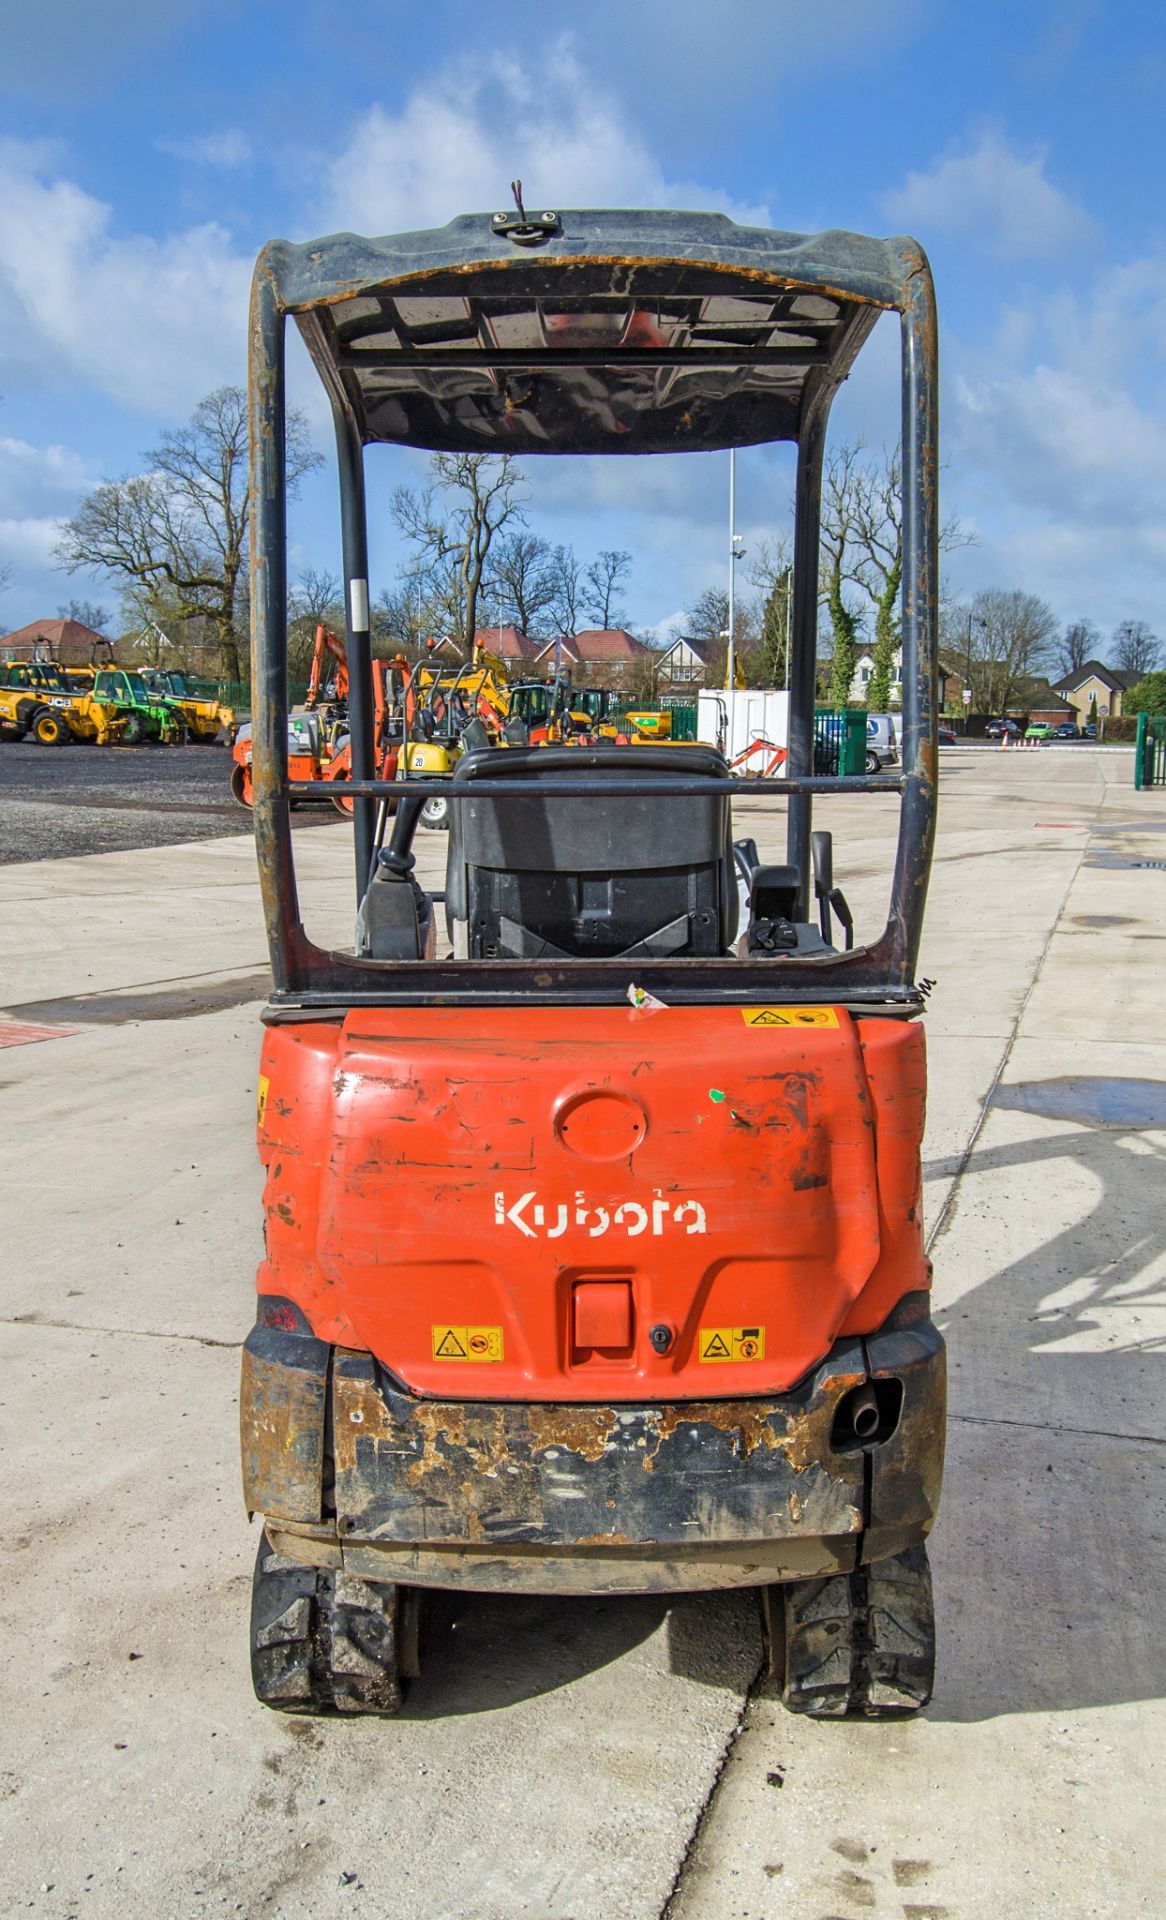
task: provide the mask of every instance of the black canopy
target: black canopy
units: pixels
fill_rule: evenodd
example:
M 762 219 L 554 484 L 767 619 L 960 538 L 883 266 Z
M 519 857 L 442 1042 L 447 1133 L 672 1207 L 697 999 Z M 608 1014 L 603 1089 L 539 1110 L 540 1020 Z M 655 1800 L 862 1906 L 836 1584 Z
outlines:
M 462 215 L 442 229 L 376 240 L 344 233 L 300 246 L 274 241 L 261 256 L 258 274 L 271 277 L 278 306 L 294 313 L 324 383 L 350 414 L 364 443 L 384 441 L 455 452 L 614 453 L 697 450 L 799 437 L 809 399 L 842 378 L 881 309 L 900 309 L 922 256 L 912 240 L 878 240 L 840 231 L 807 236 L 742 227 L 717 214 L 588 211 L 548 214 L 520 240 L 504 216 Z

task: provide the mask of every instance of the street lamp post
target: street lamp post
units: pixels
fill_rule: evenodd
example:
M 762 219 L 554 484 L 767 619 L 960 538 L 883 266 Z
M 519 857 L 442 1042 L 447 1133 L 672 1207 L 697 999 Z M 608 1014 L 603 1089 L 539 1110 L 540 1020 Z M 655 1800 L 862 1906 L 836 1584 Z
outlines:
M 746 550 L 735 530 L 735 470 L 736 448 L 729 450 L 729 564 L 728 587 L 728 641 L 726 686 L 731 690 L 736 686 L 735 628 L 735 565 L 745 554 Z
M 973 626 L 983 629 L 985 623 L 982 617 L 974 615 L 969 609 L 967 626 L 964 690 L 964 700 L 965 712 L 964 716 L 965 734 L 967 730 L 968 715 L 971 702 L 971 682 Z

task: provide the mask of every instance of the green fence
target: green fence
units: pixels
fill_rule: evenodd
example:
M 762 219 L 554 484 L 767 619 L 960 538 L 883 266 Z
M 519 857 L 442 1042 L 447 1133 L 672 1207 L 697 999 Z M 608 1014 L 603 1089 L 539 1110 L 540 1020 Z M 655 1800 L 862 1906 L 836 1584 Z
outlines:
M 815 710 L 814 731 L 814 774 L 820 776 L 861 776 L 866 770 L 867 736 L 867 710 L 849 708 L 841 710 L 820 708 Z
M 199 697 L 216 699 L 232 708 L 237 715 L 249 716 L 251 709 L 251 685 L 246 681 L 215 680 L 211 678 L 187 675 L 188 684 Z M 308 685 L 306 680 L 288 682 L 288 706 L 300 705 L 306 697 Z
M 1137 790 L 1153 786 L 1166 786 L 1166 716 L 1139 713 L 1135 747 L 1134 784 Z

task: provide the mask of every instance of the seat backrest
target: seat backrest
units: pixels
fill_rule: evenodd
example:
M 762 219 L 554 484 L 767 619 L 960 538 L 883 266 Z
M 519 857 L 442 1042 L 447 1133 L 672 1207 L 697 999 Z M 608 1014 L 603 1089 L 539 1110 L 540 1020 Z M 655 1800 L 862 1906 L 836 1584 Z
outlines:
M 711 748 L 609 747 L 512 749 L 465 756 L 455 769 L 454 788 L 471 790 L 452 805 L 447 880 L 447 915 L 456 951 L 475 957 L 643 958 L 727 953 L 735 935 L 737 907 L 728 794 L 677 796 L 652 791 L 664 778 L 724 779 L 725 760 Z M 551 777 L 634 777 L 637 790 L 631 797 L 592 792 L 576 798 L 539 791 Z M 473 794 L 473 783 L 487 777 L 515 783 L 515 798 Z

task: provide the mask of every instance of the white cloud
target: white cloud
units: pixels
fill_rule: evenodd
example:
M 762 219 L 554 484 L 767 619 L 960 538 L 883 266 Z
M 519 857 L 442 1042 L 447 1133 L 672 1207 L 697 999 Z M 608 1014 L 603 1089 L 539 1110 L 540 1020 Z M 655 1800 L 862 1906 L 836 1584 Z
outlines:
M 29 510 L 45 506 L 70 507 L 82 490 L 94 483 L 98 477 L 92 466 L 73 450 L 55 445 L 44 448 L 37 448 L 20 439 L 0 435 L 0 516 L 27 515 Z
M 690 612 L 683 608 L 666 615 L 654 623 L 653 630 L 656 644 L 663 648 L 672 644 L 676 639 L 688 633 L 690 622 Z
M 975 353 L 959 342 L 949 343 L 946 359 L 953 368 L 946 409 L 947 499 L 977 525 L 977 544 L 954 558 L 949 569 L 958 583 L 1019 585 L 1045 596 L 1064 620 L 1084 613 L 1109 629 L 1128 614 L 1161 624 L 1166 585 L 1166 415 L 1160 380 L 1166 306 L 1166 255 L 1150 255 L 1101 272 L 1091 288 L 1063 287 L 1036 314 L 1014 306 L 1005 308 L 990 348 Z
M 191 163 L 221 169 L 235 169 L 249 164 L 254 156 L 251 142 L 244 133 L 236 129 L 225 129 L 220 131 L 184 138 L 158 139 L 154 143 L 158 150 Z
M 53 556 L 60 534 L 61 520 L 48 517 L 28 517 L 20 518 L 0 516 L 0 560 L 11 567 L 17 587 L 25 574 L 40 574 L 53 565 Z
M 11 572 L 0 613 L 0 629 L 7 631 L 28 619 L 40 617 L 64 596 L 64 575 L 54 576 L 54 554 L 63 520 L 74 511 L 81 494 L 100 477 L 95 467 L 74 450 L 57 445 L 38 448 L 18 438 L 0 435 L 0 568 Z
M 1045 176 L 1047 150 L 1039 147 L 1023 153 L 996 130 L 986 128 L 972 145 L 952 145 L 924 171 L 909 172 L 902 186 L 883 195 L 881 205 L 891 222 L 926 239 L 930 233 L 969 237 L 991 255 L 1013 259 L 1054 256 L 1089 237 L 1094 225 L 1088 214 Z
M 213 386 L 245 379 L 245 333 L 250 261 L 237 254 L 227 231 L 213 222 L 156 239 L 142 235 L 118 236 L 110 208 L 69 179 L 55 175 L 45 148 L 0 140 L 0 387 L 34 379 L 52 384 L 85 383 L 134 408 L 181 416 Z
M 522 178 L 527 206 L 686 206 L 725 212 L 743 223 L 769 224 L 768 209 L 740 203 L 721 190 L 667 179 L 652 152 L 612 99 L 580 65 L 567 37 L 546 50 L 535 69 L 505 56 L 453 66 L 417 87 L 396 114 L 376 104 L 359 120 L 346 147 L 323 165 L 324 186 L 316 208 L 318 228 L 375 233 L 406 231 L 444 223 L 454 214 L 509 206 L 509 180 Z

